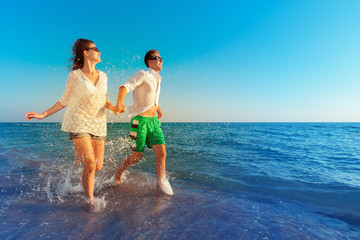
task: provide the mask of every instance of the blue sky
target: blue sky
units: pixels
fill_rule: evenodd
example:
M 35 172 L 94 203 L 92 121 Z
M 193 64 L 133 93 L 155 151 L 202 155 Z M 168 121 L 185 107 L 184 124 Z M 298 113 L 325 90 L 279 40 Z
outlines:
M 118 87 L 138 70 L 144 68 L 143 57 L 147 50 L 157 48 L 164 59 L 163 79 L 160 103 L 164 113 L 163 122 L 189 122 L 193 121 L 210 122 L 224 121 L 239 122 L 297 122 L 301 121 L 340 122 L 358 122 L 360 118 L 360 101 L 358 92 L 360 88 L 360 1 L 335 0 L 229 1 L 194 1 L 187 1 L 79 1 L 5 1 L 0 12 L 2 27 L 0 42 L 0 71 L 1 81 L 0 100 L 0 122 L 22 122 L 26 111 L 43 112 L 54 104 L 62 96 L 68 73 L 67 67 L 72 44 L 77 38 L 87 38 L 94 41 L 102 53 L 102 61 L 96 67 L 108 74 L 109 99 L 115 103 Z M 126 114 L 115 116 L 109 113 L 108 121 L 129 121 Z M 46 121 L 61 121 L 65 110 L 61 111 Z M 125 105 L 131 106 L 132 100 L 130 94 L 125 101 Z

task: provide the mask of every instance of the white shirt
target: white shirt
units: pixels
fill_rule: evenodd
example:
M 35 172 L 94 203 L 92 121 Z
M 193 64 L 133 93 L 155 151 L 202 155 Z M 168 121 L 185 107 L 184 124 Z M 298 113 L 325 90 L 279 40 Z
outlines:
M 127 80 L 122 86 L 125 87 L 128 93 L 133 91 L 133 106 L 129 107 L 129 118 L 139 115 L 143 113 L 149 109 L 155 104 L 159 107 L 159 100 L 161 77 L 155 71 L 150 68 L 149 67 L 146 71 L 142 70 L 138 71 L 135 75 Z
M 90 133 L 97 136 L 106 136 L 106 122 L 105 105 L 108 100 L 107 89 L 107 75 L 103 72 L 99 71 L 99 79 L 96 86 L 80 69 L 70 72 L 66 85 L 64 93 L 59 102 L 68 107 L 67 108 L 63 119 L 61 131 L 78 133 L 83 132 Z

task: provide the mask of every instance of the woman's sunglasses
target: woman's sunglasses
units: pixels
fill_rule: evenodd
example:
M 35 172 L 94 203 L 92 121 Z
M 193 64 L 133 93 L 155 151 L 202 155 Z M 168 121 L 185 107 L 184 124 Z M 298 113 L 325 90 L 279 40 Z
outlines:
M 91 47 L 93 48 L 89 48 L 85 50 L 93 50 L 99 52 L 101 51 L 96 47 Z

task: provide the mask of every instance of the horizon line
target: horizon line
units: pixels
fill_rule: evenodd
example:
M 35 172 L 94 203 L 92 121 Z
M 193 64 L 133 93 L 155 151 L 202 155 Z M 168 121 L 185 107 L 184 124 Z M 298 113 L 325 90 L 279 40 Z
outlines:
M 352 121 L 181 121 L 177 122 L 173 121 L 166 121 L 161 123 L 360 123 L 360 122 Z M 32 122 L 24 121 L 15 121 L 11 122 L 7 121 L 0 121 L 0 124 L 7 123 L 14 123 L 29 124 L 48 123 L 61 124 L 62 122 L 61 121 L 57 122 L 53 121 L 47 121 L 49 122 L 43 121 Z M 122 122 L 107 122 L 107 124 L 120 123 L 129 123 L 130 121 L 131 120 Z

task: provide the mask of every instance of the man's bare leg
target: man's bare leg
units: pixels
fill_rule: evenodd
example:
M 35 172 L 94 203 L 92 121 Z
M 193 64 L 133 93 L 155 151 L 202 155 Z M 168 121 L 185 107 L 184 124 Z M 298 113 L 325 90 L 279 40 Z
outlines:
M 157 145 L 154 145 L 152 148 L 154 152 L 156 160 L 156 165 L 155 169 L 157 182 L 157 188 L 162 192 L 170 196 L 174 194 L 171 186 L 168 180 L 165 175 L 166 165 L 166 150 L 165 145 L 161 144 Z
M 131 155 L 125 158 L 125 159 L 122 163 L 118 169 L 116 169 L 115 176 L 115 184 L 117 185 L 121 185 L 122 183 L 122 176 L 125 170 L 128 168 L 132 165 L 140 161 L 143 154 L 143 153 L 134 152 L 134 150 Z

